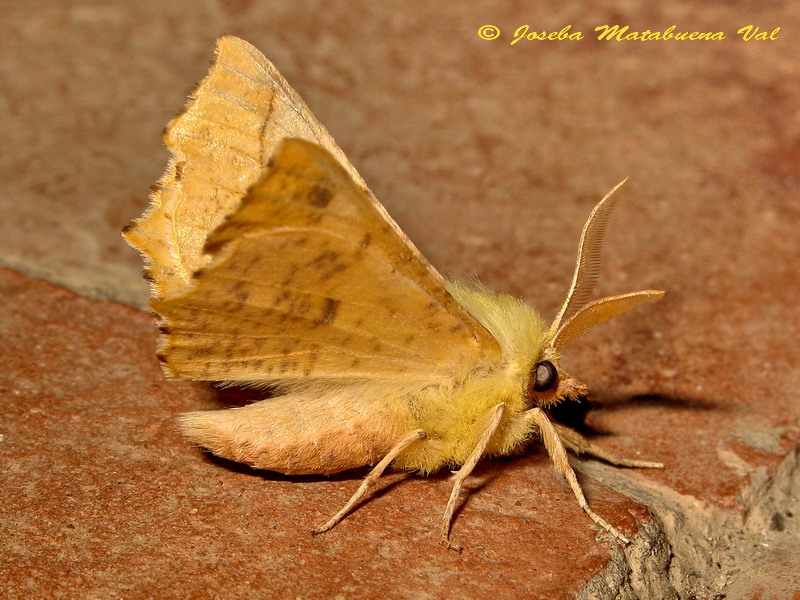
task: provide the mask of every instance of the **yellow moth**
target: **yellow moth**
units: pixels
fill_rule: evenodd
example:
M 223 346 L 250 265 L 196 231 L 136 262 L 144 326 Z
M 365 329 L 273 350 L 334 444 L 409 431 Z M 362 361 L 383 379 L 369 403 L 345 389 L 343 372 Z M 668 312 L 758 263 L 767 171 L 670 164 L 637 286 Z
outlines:
M 549 328 L 532 307 L 510 296 L 443 278 L 422 256 L 376 200 L 338 146 L 272 64 L 251 45 L 236 37 L 221 37 L 211 70 L 164 133 L 172 157 L 165 174 L 153 190 L 151 207 L 123 233 L 130 244 L 142 253 L 162 336 L 159 357 L 168 376 L 271 388 L 276 396 L 236 409 L 188 413 L 180 418 L 183 431 L 194 442 L 220 456 L 284 474 L 330 474 L 367 465 L 376 465 L 348 503 L 316 532 L 326 531 L 340 521 L 388 466 L 423 474 L 459 466 L 441 524 L 441 540 L 450 548 L 461 549 L 449 539 L 451 520 L 462 485 L 481 457 L 517 453 L 532 439 L 541 439 L 558 472 L 566 478 L 580 506 L 601 527 L 625 542 L 624 536 L 589 507 L 567 459 L 567 449 L 628 467 L 661 467 L 656 463 L 619 458 L 549 418 L 544 410 L 565 399 L 584 395 L 588 389 L 560 368 L 561 351 L 594 326 L 642 304 L 660 300 L 662 291 L 648 290 L 588 301 L 598 275 L 601 240 L 616 198 L 610 193 L 595 206 L 581 234 L 578 261 L 566 299 Z

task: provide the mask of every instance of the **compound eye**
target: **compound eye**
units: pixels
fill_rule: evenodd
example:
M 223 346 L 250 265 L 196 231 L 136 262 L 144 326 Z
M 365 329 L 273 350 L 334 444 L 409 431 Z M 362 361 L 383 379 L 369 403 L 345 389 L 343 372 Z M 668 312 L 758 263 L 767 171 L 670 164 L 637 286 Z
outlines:
M 558 382 L 558 372 L 555 366 L 549 361 L 543 361 L 535 364 L 533 371 L 533 390 L 537 392 L 545 392 L 554 388 Z

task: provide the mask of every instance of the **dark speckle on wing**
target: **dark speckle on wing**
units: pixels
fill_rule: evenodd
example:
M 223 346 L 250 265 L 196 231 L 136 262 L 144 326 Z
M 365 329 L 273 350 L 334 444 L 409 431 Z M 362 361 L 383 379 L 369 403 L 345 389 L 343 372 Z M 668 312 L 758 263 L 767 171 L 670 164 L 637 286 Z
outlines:
M 321 318 L 317 323 L 321 325 L 328 325 L 334 321 L 340 303 L 337 299 L 329 298 L 325 298 Z
M 332 192 L 328 189 L 319 185 L 313 185 L 309 194 L 309 204 L 319 208 L 324 208 L 328 206 L 333 196 Z

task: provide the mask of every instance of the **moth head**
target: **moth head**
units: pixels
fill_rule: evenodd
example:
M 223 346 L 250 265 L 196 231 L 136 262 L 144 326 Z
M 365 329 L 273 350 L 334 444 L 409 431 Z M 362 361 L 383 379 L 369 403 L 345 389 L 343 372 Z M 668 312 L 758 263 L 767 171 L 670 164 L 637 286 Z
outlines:
M 568 399 L 577 399 L 584 396 L 588 393 L 588 387 L 584 384 L 572 377 L 560 367 L 561 355 L 554 347 L 548 346 L 531 369 L 527 393 L 532 405 L 544 407 L 551 406 Z
M 538 405 L 550 405 L 567 398 L 574 398 L 587 394 L 588 388 L 560 369 L 559 364 L 562 350 L 599 324 L 643 304 L 655 302 L 663 298 L 664 292 L 659 290 L 645 290 L 602 298 L 588 302 L 589 297 L 595 286 L 599 273 L 602 241 L 610 215 L 616 202 L 615 192 L 625 181 L 613 188 L 594 208 L 583 228 L 579 245 L 577 263 L 570 288 L 564 301 L 548 332 L 549 343 L 531 370 L 529 392 Z

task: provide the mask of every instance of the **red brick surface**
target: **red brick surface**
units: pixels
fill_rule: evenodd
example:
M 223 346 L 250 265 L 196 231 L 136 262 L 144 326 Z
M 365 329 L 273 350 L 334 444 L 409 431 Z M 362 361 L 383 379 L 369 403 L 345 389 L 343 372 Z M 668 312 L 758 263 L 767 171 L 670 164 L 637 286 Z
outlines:
M 461 556 L 438 545 L 438 527 L 450 487 L 444 475 L 427 479 L 389 475 L 375 496 L 330 533 L 313 538 L 309 531 L 339 509 L 357 485 L 362 472 L 333 478 L 287 477 L 214 461 L 186 443 L 177 431 L 175 416 L 184 411 L 218 406 L 204 385 L 165 381 L 153 357 L 155 337 L 150 317 L 123 306 L 84 299 L 49 284 L 0 269 L 0 289 L 6 303 L 0 321 L 4 341 L 3 368 L 0 379 L 4 439 L 0 444 L 3 545 L 0 575 L 7 597 L 183 598 L 294 597 L 473 597 L 532 595 L 545 598 L 574 593 L 609 559 L 609 545 L 593 541 L 597 531 L 576 505 L 569 490 L 557 482 L 541 449 L 524 458 L 493 461 L 478 469 L 474 493 L 455 524 L 453 537 L 467 545 Z M 586 489 L 595 508 L 631 534 L 646 510 L 589 481 Z M 564 559 L 569 556 L 569 580 L 564 578 Z
M 245 0 L 114 3 L 72 0 L 34 3 L 3 2 L 0 42 L 0 262 L 90 295 L 142 306 L 146 295 L 138 256 L 124 245 L 118 230 L 145 208 L 148 185 L 158 177 L 167 159 L 158 134 L 206 69 L 217 34 L 242 35 L 272 59 L 330 129 L 379 198 L 425 254 L 444 272 L 476 273 L 488 286 L 527 298 L 549 319 L 559 304 L 570 278 L 579 228 L 596 200 L 622 177 L 631 176 L 608 234 L 599 294 L 664 287 L 667 300 L 610 323 L 569 349 L 567 365 L 606 407 L 588 418 L 604 445 L 619 452 L 664 461 L 664 472 L 608 473 L 589 462 L 581 468 L 639 498 L 667 498 L 702 522 L 704 513 L 742 518 L 739 545 L 763 549 L 766 562 L 718 559 L 733 542 L 709 531 L 708 570 L 697 563 L 694 580 L 675 565 L 696 563 L 675 539 L 675 514 L 658 512 L 675 551 L 669 573 L 631 573 L 628 579 L 663 578 L 684 597 L 714 597 L 691 586 L 747 598 L 748 570 L 764 577 L 752 586 L 765 598 L 792 597 L 799 557 L 796 454 L 800 408 L 800 259 L 800 119 L 799 9 L 791 3 L 562 3 L 556 8 L 521 2 L 252 2 Z M 155 332 L 150 317 L 121 305 L 90 300 L 11 271 L 2 272 L 0 367 L 0 587 L 8 598 L 207 597 L 574 597 L 613 555 L 552 472 L 542 451 L 480 466 L 476 490 L 455 521 L 454 537 L 468 548 L 460 557 L 438 547 L 434 533 L 449 490 L 444 475 L 425 480 L 391 475 L 379 493 L 328 535 L 314 539 L 306 532 L 345 502 L 361 475 L 307 480 L 260 474 L 211 460 L 179 439 L 174 417 L 182 411 L 220 406 L 205 385 L 164 381 L 154 358 Z M 601 23 L 728 33 L 722 42 L 597 42 L 587 34 Z M 648 510 L 584 475 L 585 487 L 596 510 L 631 533 Z M 569 24 L 588 35 L 579 42 L 509 42 L 509 33 L 522 23 L 550 30 Z M 734 31 L 748 23 L 782 30 L 777 42 L 742 42 Z M 502 28 L 500 40 L 481 41 L 476 30 L 487 23 Z

